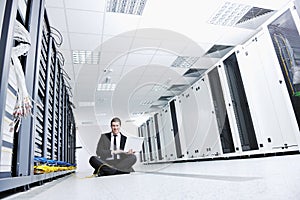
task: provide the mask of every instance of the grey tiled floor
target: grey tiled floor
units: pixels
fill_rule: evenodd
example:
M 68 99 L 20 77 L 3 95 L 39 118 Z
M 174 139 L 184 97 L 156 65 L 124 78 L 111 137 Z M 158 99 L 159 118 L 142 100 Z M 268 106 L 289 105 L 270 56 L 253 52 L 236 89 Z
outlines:
M 161 199 L 180 200 L 184 199 L 219 200 L 263 200 L 267 199 L 278 200 L 300 200 L 300 154 L 293 155 L 270 157 L 230 160 L 221 160 L 166 164 L 160 164 L 141 166 L 136 166 L 136 172 L 129 175 L 121 175 L 108 177 L 90 178 L 86 178 L 91 172 L 78 172 L 72 175 L 45 184 L 41 186 L 35 187 L 26 192 L 19 193 L 4 199 L 26 199 L 41 200 L 54 199 L 75 200 L 79 199 L 130 200 L 136 199 L 141 200 L 156 200 Z

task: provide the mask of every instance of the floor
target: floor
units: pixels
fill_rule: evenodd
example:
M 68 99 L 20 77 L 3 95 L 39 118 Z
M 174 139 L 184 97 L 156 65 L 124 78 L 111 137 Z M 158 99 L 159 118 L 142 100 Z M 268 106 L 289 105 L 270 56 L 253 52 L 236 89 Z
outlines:
M 300 200 L 300 154 L 291 155 L 257 158 L 253 158 L 229 160 L 219 160 L 195 162 L 165 164 L 143 165 L 135 167 L 136 172 L 128 175 L 120 175 L 107 177 L 89 178 L 90 172 L 77 172 L 71 175 L 44 184 L 44 185 L 31 188 L 29 191 L 18 193 L 5 198 L 6 200 L 25 199 L 39 200 L 56 199 L 75 200 L 79 199 L 96 200 L 100 199 L 109 200 L 156 200 L 160 199 L 173 200 L 193 199 L 210 200 L 270 200 Z

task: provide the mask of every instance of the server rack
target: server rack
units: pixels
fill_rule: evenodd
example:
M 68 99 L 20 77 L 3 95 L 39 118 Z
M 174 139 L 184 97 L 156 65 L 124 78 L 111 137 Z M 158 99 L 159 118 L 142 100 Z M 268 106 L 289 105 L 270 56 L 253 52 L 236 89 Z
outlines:
M 160 134 L 161 134 L 159 126 L 159 113 L 155 113 L 154 116 L 154 122 L 155 130 L 155 134 L 157 145 L 158 160 L 162 160 L 163 159 L 161 145 L 161 138 Z
M 215 110 L 211 96 L 210 88 L 207 76 L 203 75 L 200 80 L 196 81 L 193 85 L 181 94 L 180 99 L 180 105 L 182 116 L 183 125 L 186 150 L 187 157 L 190 159 L 199 158 L 220 156 L 222 153 L 220 142 L 220 137 L 218 132 L 216 119 L 214 114 Z
M 175 141 L 173 129 L 172 125 L 172 121 L 170 111 L 170 107 L 168 104 L 166 107 L 162 109 L 161 116 L 162 122 L 163 134 L 162 134 L 165 147 L 164 151 L 165 155 L 165 160 L 175 160 L 177 156 L 176 153 Z
M 283 74 L 286 86 L 288 90 L 290 99 L 291 101 L 298 125 L 300 131 L 300 51 L 300 47 L 299 24 L 297 27 L 295 23 L 299 23 L 299 16 L 295 12 L 295 6 L 294 8 L 289 9 L 280 16 L 278 18 L 268 25 L 268 29 L 279 61 L 281 70 Z
M 181 146 L 184 154 L 186 149 L 187 160 L 207 158 L 224 158 L 242 156 L 262 155 L 291 152 L 299 152 L 300 148 L 299 116 L 300 64 L 300 34 L 299 3 L 291 2 L 262 25 L 260 31 L 243 44 L 237 46 L 229 52 L 213 66 L 201 75 L 193 85 L 174 98 L 162 109 L 156 114 L 159 133 L 163 162 L 184 160 L 174 156 L 176 152 L 176 142 L 174 137 L 173 122 L 170 114 L 171 106 L 182 110 L 176 115 L 177 124 L 182 120 L 183 136 L 186 146 Z M 175 104 L 174 99 L 180 101 L 179 105 Z M 209 129 L 206 124 L 210 124 Z
M 152 115 L 149 120 L 149 135 L 151 143 L 152 157 L 153 161 L 157 161 L 158 159 L 158 155 L 157 140 L 155 130 L 155 128 L 154 119 Z
M 75 147 L 76 130 L 70 95 L 63 70 L 63 63 L 55 41 L 51 35 L 51 29 L 44 6 L 44 1 L 12 1 L 6 0 L 1 2 L 0 17 L 1 20 L 0 73 L 1 78 L 0 83 L 0 126 L 1 130 L 0 139 L 0 192 L 22 186 L 25 190 L 29 188 L 31 184 L 37 182 L 41 183 L 45 180 L 50 179 L 73 172 L 76 164 Z M 10 62 L 11 50 L 14 44 L 13 38 L 14 26 L 16 20 L 22 23 L 31 35 L 31 48 L 26 56 L 20 57 L 24 72 L 28 92 L 34 103 L 32 109 L 32 115 L 22 119 L 19 130 L 16 125 L 11 132 L 9 124 L 15 119 L 12 117 L 13 107 L 17 97 L 17 90 L 14 76 L 10 68 Z M 37 163 L 43 159 L 38 160 L 35 158 L 43 158 L 44 165 L 51 167 L 50 165 L 63 166 L 59 171 L 53 169 L 37 174 L 35 170 Z

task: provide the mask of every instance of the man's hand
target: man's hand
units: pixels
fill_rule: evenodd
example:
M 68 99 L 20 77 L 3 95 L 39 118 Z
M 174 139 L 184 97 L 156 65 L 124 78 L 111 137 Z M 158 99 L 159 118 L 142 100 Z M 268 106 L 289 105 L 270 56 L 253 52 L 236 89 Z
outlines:
M 113 150 L 112 153 L 114 154 L 118 154 L 127 153 L 122 150 Z
M 113 149 L 112 154 L 133 154 L 136 152 L 132 149 L 131 149 L 126 152 L 122 150 L 114 150 Z
M 130 150 L 126 153 L 129 154 L 134 154 L 136 152 L 132 149 L 128 149 Z

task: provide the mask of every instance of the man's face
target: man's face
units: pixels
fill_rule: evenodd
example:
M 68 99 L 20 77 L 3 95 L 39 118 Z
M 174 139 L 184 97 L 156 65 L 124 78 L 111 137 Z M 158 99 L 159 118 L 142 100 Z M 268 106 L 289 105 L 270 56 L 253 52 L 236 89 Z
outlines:
M 120 123 L 118 122 L 112 122 L 111 126 L 112 132 L 112 133 L 116 134 L 120 132 Z

